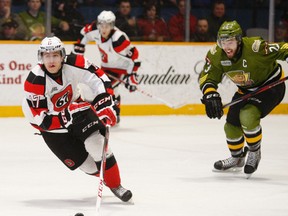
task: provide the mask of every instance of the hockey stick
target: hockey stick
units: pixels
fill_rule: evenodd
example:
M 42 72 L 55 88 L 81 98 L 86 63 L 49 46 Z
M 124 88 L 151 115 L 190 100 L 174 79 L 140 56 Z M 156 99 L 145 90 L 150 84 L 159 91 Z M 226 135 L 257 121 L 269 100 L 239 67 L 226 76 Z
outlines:
M 173 105 L 170 103 L 161 98 L 157 97 L 156 96 L 146 92 L 142 90 L 137 87 L 136 90 L 144 95 L 146 95 L 146 96 L 154 99 L 159 101 L 163 103 L 169 107 L 175 109 L 179 108 L 183 106 L 182 104 L 177 106 Z M 110 74 L 107 74 L 107 76 L 111 78 L 120 82 L 125 85 L 128 84 L 128 83 L 123 80 L 120 79 Z
M 222 109 L 223 108 L 229 107 L 245 100 L 258 94 L 267 90 L 284 82 L 288 79 L 288 76 L 285 77 L 279 80 L 277 80 L 256 90 L 252 92 L 242 96 L 243 97 L 240 97 L 224 105 L 223 105 Z
M 99 180 L 98 190 L 96 204 L 96 215 L 99 216 L 100 216 L 100 208 L 102 199 L 102 195 L 104 186 L 104 174 L 106 166 L 106 153 L 108 149 L 109 134 L 110 130 L 110 125 L 106 125 L 106 128 L 104 141 L 102 153 L 102 157 L 100 169 Z

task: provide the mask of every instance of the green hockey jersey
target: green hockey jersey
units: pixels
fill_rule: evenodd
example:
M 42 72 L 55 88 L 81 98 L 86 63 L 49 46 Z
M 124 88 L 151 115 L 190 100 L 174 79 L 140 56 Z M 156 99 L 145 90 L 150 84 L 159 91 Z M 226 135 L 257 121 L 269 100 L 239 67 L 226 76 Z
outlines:
M 288 57 L 288 43 L 283 42 L 279 43 L 268 43 L 259 37 L 244 37 L 242 40 L 240 52 L 235 55 L 234 59 L 229 59 L 221 48 L 217 44 L 209 50 L 206 57 L 206 62 L 199 76 L 199 80 L 200 88 L 203 94 L 208 91 L 209 88 L 216 89 L 218 88 L 218 84 L 222 81 L 223 76 L 227 76 L 242 90 L 253 90 L 278 76 L 281 77 L 282 69 L 276 60 L 286 60 Z
M 40 39 L 40 40 L 44 38 L 45 36 L 45 13 L 41 11 L 40 11 L 36 17 L 34 17 L 27 11 L 23 11 L 25 12 L 20 12 L 19 15 L 26 27 L 28 32 L 29 32 L 29 39 Z M 52 16 L 51 19 L 51 24 L 54 28 L 59 26 L 61 22 L 61 20 L 56 18 Z

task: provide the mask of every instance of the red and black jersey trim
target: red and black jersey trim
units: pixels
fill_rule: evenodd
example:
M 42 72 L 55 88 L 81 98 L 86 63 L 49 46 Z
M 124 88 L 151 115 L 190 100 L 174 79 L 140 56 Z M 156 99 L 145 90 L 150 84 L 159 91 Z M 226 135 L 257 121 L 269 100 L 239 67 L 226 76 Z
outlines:
M 42 100 L 38 100 L 37 103 L 37 108 L 35 105 L 33 100 L 27 100 L 27 102 L 29 106 L 30 107 L 34 109 L 35 109 L 39 110 L 37 109 L 43 110 L 43 109 L 47 110 L 48 109 L 47 106 L 48 108 L 47 104 L 47 100 L 45 99 L 40 99 Z
M 90 24 L 85 25 L 84 30 L 85 33 L 88 33 L 89 32 L 97 29 L 97 26 L 96 21 L 94 21 Z
M 91 73 L 95 73 L 98 77 L 101 77 L 104 73 L 100 68 L 94 65 L 90 65 L 87 70 L 91 72 Z
M 133 61 L 139 57 L 139 53 L 137 49 L 135 48 L 137 47 L 132 47 L 130 50 L 129 54 L 125 56 L 132 59 Z
M 54 115 L 46 115 L 41 125 L 40 124 L 40 128 L 44 129 L 45 130 L 49 130 L 58 129 L 62 127 L 60 123 L 59 117 Z
M 45 77 L 37 76 L 34 73 L 30 72 L 24 84 L 24 89 L 25 91 L 39 95 L 44 95 L 45 91 Z
M 137 69 L 141 66 L 141 62 L 134 62 L 133 71 L 135 72 L 139 70 Z
M 85 66 L 85 59 L 83 55 L 79 55 L 71 54 L 67 56 L 66 61 L 65 63 L 69 65 L 81 68 L 84 68 Z
M 123 34 L 122 37 L 121 35 L 117 41 L 113 41 L 112 44 L 113 47 L 116 52 L 120 52 L 126 48 L 130 45 L 130 41 L 126 39 L 126 38 Z

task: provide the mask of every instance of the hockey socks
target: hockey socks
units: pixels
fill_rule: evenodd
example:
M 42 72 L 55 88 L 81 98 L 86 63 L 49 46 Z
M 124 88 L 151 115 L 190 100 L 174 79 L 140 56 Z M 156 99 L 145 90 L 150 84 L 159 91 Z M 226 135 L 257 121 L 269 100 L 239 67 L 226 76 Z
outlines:
M 117 162 L 113 154 L 111 157 L 107 158 L 106 162 L 106 166 L 104 174 L 104 181 L 106 186 L 110 188 L 115 188 L 119 186 L 121 182 L 119 169 L 118 166 Z M 101 162 L 96 162 L 96 164 L 99 171 Z M 98 172 L 94 174 L 95 176 L 99 177 L 99 172 Z

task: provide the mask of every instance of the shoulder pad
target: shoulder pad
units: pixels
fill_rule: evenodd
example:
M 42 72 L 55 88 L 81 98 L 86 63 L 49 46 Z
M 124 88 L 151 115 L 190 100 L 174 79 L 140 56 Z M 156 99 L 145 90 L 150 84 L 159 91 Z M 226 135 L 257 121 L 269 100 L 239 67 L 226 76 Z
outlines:
M 44 94 L 45 90 L 45 72 L 41 69 L 41 65 L 36 65 L 28 75 L 24 84 L 24 87 L 25 91 L 30 92 L 36 94 Z
M 265 42 L 261 37 L 243 37 L 242 40 L 243 45 L 249 49 L 250 49 L 254 52 L 259 52 L 261 48 L 261 43 L 262 45 L 264 41 Z
M 82 67 L 82 69 L 85 65 L 85 59 L 83 55 L 73 54 L 73 53 L 71 54 L 66 56 L 65 60 L 65 64 L 72 65 L 70 66 Z
M 121 37 L 123 36 L 125 39 L 128 39 L 125 33 L 118 29 L 119 28 L 114 27 L 114 32 L 112 36 L 112 41 L 116 41 Z

